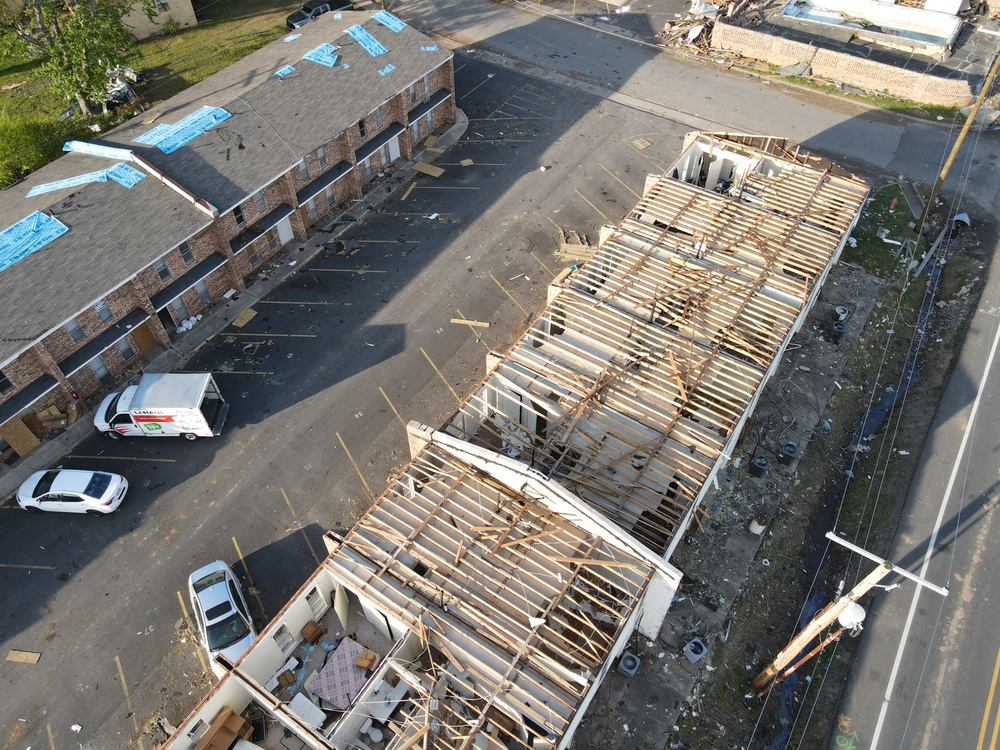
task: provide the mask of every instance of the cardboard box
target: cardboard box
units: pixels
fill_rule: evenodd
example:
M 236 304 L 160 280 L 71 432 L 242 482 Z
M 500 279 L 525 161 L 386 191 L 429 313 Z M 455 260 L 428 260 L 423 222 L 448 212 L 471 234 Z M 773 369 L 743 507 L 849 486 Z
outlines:
M 323 628 L 317 623 L 314 621 L 310 621 L 301 629 L 301 634 L 304 640 L 311 644 L 315 644 L 322 636 L 324 632 Z
M 362 651 L 356 659 L 356 666 L 365 670 L 369 670 L 373 668 L 378 661 L 378 657 L 376 653 L 372 651 Z
M 295 683 L 295 675 L 293 671 L 289 670 L 286 670 L 278 676 L 278 683 L 283 687 L 288 687 Z

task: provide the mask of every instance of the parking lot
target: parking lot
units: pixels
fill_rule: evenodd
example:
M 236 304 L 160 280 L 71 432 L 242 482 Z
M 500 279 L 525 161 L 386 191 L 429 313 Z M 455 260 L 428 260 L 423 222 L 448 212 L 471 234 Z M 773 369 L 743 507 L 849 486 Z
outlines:
M 646 173 L 663 170 L 677 153 L 684 130 L 674 123 L 457 55 L 458 105 L 469 118 L 463 137 L 441 154 L 427 153 L 446 172 L 438 179 L 404 170 L 385 175 L 366 200 L 301 243 L 290 244 L 282 261 L 290 276 L 240 318 L 232 318 L 182 365 L 186 371 L 212 371 L 232 408 L 222 437 L 197 441 L 137 439 L 115 442 L 93 434 L 61 462 L 66 467 L 100 468 L 126 475 L 132 487 L 120 511 L 109 519 L 31 514 L 6 507 L 1 511 L 4 554 L 0 558 L 0 603 L 3 646 L 42 654 L 37 664 L 4 663 L 0 685 L 0 720 L 4 748 L 151 746 L 164 737 L 157 720 L 177 722 L 196 704 L 212 680 L 187 627 L 186 577 L 195 567 L 222 558 L 243 581 L 258 626 L 275 614 L 325 554 L 320 537 L 326 529 L 350 526 L 408 458 L 404 424 L 413 419 L 437 427 L 483 374 L 488 351 L 505 349 L 544 302 L 547 284 L 562 266 L 555 256 L 562 229 L 597 239 L 599 225 L 616 222 L 640 195 Z

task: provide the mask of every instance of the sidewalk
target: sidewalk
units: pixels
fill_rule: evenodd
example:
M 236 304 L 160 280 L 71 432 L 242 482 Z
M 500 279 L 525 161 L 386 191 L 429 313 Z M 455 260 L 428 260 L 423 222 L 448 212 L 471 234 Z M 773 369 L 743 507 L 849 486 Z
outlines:
M 436 140 L 433 151 L 423 144 L 415 152 L 412 160 L 398 164 L 380 185 L 389 184 L 390 191 L 371 189 L 347 211 L 329 215 L 312 228 L 306 241 L 294 241 L 283 248 L 281 253 L 264 264 L 260 277 L 241 293 L 215 308 L 191 331 L 181 335 L 169 349 L 161 351 L 143 367 L 143 372 L 167 372 L 183 368 L 204 343 L 227 327 L 234 318 L 266 296 L 319 253 L 324 251 L 324 243 L 331 241 L 350 229 L 352 223 L 344 223 L 334 230 L 346 213 L 358 220 L 408 186 L 417 173 L 412 168 L 417 161 L 432 162 L 440 155 L 436 150 L 446 150 L 464 134 L 469 122 L 464 113 L 456 107 L 456 123 Z M 86 410 L 78 420 L 56 436 L 43 441 L 39 447 L 10 466 L 0 465 L 0 504 L 10 501 L 20 485 L 34 472 L 59 465 L 62 459 L 94 431 L 92 414 Z M 314 237 L 320 231 L 324 236 L 323 243 L 316 242 Z

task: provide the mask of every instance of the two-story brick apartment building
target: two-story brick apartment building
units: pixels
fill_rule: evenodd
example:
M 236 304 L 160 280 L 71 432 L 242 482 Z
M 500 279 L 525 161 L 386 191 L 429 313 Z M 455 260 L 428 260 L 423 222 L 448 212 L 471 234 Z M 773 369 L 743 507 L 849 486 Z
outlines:
M 74 398 L 94 395 L 129 369 L 141 355 L 157 346 L 169 347 L 183 321 L 202 312 L 232 290 L 241 291 L 256 268 L 292 240 L 304 240 L 309 227 L 344 202 L 361 197 L 367 185 L 394 160 L 411 157 L 416 144 L 455 120 L 453 55 L 389 13 L 354 11 L 327 14 L 90 143 L 70 143 L 63 157 L 0 194 L 0 439 L 0 450 L 30 450 L 32 443 L 21 418 L 52 405 L 66 407 Z

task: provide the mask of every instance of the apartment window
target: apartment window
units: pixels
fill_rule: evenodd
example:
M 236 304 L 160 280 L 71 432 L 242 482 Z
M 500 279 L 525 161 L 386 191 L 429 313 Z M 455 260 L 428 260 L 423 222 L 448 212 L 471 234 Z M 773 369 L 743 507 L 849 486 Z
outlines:
M 89 364 L 95 375 L 102 384 L 110 382 L 111 378 L 111 374 L 100 358 L 101 357 L 95 357 Z
M 326 155 L 324 147 L 320 147 L 317 152 L 317 156 L 319 164 L 321 170 L 325 170 L 328 168 L 328 164 Z
M 253 199 L 258 213 L 262 214 L 266 213 L 267 209 L 267 203 L 262 191 L 260 191 L 254 194 Z
M 112 314 L 106 300 L 102 299 L 95 304 L 94 309 L 102 322 L 107 322 L 112 318 Z
M 237 206 L 232 213 L 237 223 L 238 227 L 242 228 L 246 223 L 246 221 L 241 207 Z
M 318 213 L 316 205 L 314 199 L 310 199 L 306 204 L 307 209 L 310 220 L 314 222 L 318 220 Z
M 206 283 L 203 280 L 196 283 L 194 288 L 202 302 L 208 305 L 211 301 L 211 295 Z
M 181 298 L 177 297 L 172 301 L 171 305 L 178 321 L 182 322 L 191 316 L 185 304 Z
M 0 372 L 0 395 L 5 395 L 14 389 L 14 385 L 6 375 Z
M 171 277 L 171 273 L 163 258 L 156 260 L 154 266 L 161 281 L 166 281 Z
M 367 138 L 367 130 L 365 121 L 363 119 L 358 121 L 358 127 L 360 134 L 361 139 L 363 140 Z
M 310 608 L 314 616 L 321 616 L 326 608 L 326 603 L 324 598 L 319 589 L 314 587 L 306 594 L 306 601 Z
M 416 88 L 415 84 L 410 84 L 409 89 L 410 103 L 415 103 L 417 100 Z
M 335 195 L 334 190 L 332 185 L 328 185 L 324 190 L 324 194 L 326 198 L 329 207 L 332 208 L 335 202 Z
M 366 176 L 371 177 L 373 173 L 372 167 L 371 158 L 364 160 L 363 164 Z
M 281 624 L 272 637 L 275 642 L 283 653 L 287 653 L 295 644 L 295 640 L 285 624 Z
M 424 76 L 423 80 L 425 93 L 430 93 L 430 78 L 429 74 Z
M 191 265 L 194 261 L 194 255 L 192 250 L 187 241 L 183 241 L 178 248 L 183 260 L 186 265 Z
M 252 268 L 258 267 L 260 261 L 259 256 L 255 247 L 252 245 L 247 248 L 247 256 Z
M 307 163 L 304 159 L 299 165 L 300 174 L 302 181 L 308 181 L 310 177 L 309 169 Z
M 131 343 L 127 337 L 118 341 L 116 345 L 123 358 L 126 362 L 130 360 L 135 356 L 135 352 L 131 345 Z
M 66 324 L 65 328 L 71 338 L 75 342 L 80 342 L 87 336 L 77 320 L 74 318 Z
M 383 121 L 382 114 L 380 108 L 375 110 L 375 119 L 376 129 L 381 130 L 383 126 Z
M 276 229 L 271 228 L 266 235 L 266 239 L 268 244 L 269 250 L 273 252 L 277 250 L 279 246 L 279 240 L 278 235 Z

